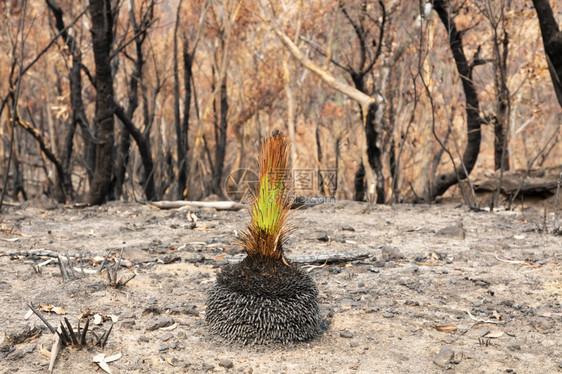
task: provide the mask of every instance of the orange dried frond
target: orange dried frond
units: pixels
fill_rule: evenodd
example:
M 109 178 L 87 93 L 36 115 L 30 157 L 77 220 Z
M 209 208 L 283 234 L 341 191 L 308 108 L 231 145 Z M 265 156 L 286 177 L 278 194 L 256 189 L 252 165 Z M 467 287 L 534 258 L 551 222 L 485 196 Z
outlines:
M 259 255 L 274 259 L 282 259 L 282 246 L 290 230 L 287 222 L 290 209 L 289 200 L 286 195 L 289 171 L 289 144 L 287 139 L 280 135 L 273 135 L 265 140 L 261 145 L 259 157 L 259 181 L 257 189 L 254 193 L 254 199 L 251 209 L 251 220 L 245 232 L 241 233 L 242 244 L 250 256 Z

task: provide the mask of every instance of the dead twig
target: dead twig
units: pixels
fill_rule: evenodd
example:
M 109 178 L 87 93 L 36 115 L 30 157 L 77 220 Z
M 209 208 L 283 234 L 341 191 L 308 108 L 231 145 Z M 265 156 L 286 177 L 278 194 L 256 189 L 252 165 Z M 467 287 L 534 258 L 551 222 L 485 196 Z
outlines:
M 526 261 L 516 260 L 511 260 L 503 259 L 499 258 L 497 254 L 494 254 L 495 257 L 498 261 L 503 262 L 515 264 L 522 264 L 526 263 Z
M 472 315 L 468 309 L 467 308 L 466 312 L 472 320 L 474 320 L 478 322 L 479 323 L 483 323 L 500 324 L 504 324 L 504 322 L 502 321 L 486 320 L 477 318 Z

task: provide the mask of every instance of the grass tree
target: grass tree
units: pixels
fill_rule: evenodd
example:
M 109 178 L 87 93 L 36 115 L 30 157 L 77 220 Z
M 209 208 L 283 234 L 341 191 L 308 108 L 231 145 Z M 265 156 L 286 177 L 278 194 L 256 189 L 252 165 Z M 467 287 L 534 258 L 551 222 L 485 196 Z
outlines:
M 246 229 L 241 235 L 241 243 L 247 255 L 239 264 L 227 265 L 218 273 L 216 283 L 208 295 L 206 319 L 211 331 L 229 340 L 242 342 L 246 344 L 291 343 L 311 340 L 321 332 L 322 321 L 319 314 L 317 287 L 311 277 L 292 265 L 284 255 L 283 246 L 292 228 L 289 222 L 290 210 L 290 202 L 287 196 L 287 184 L 289 169 L 289 144 L 286 138 L 274 134 L 262 143 L 259 156 L 259 179 L 251 209 L 251 220 Z

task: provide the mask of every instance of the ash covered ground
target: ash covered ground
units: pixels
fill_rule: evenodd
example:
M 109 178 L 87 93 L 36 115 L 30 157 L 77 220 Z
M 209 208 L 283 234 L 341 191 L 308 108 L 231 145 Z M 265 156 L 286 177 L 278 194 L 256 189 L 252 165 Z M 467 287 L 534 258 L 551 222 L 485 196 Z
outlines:
M 318 286 L 323 317 L 328 321 L 328 331 L 310 343 L 286 346 L 248 346 L 229 344 L 209 333 L 204 321 L 206 296 L 222 263 L 240 258 L 243 252 L 236 239 L 236 232 L 242 230 L 249 218 L 246 211 L 216 211 L 212 209 L 187 209 L 161 210 L 149 205 L 112 203 L 99 207 L 77 209 L 61 206 L 49 209 L 32 204 L 6 208 L 1 218 L 0 247 L 0 333 L 5 336 L 0 345 L 0 373 L 46 372 L 50 361 L 46 354 L 53 341 L 53 336 L 35 315 L 26 320 L 27 304 L 63 307 L 67 314 L 43 313 L 54 326 L 65 316 L 75 325 L 79 314 L 89 310 L 94 314 L 118 316 L 105 348 L 84 349 L 64 348 L 56 363 L 54 373 L 103 372 L 91 358 L 101 352 L 108 356 L 120 352 L 123 357 L 108 364 L 113 373 L 169 372 L 312 373 L 439 373 L 445 370 L 466 373 L 562 373 L 562 236 L 537 231 L 543 224 L 542 211 L 508 212 L 474 212 L 461 205 L 409 205 L 379 206 L 343 201 L 297 211 L 293 222 L 297 227 L 286 246 L 287 257 L 302 258 L 306 255 L 341 254 L 347 261 L 303 264 Z M 123 259 L 118 275 L 122 279 L 138 273 L 125 287 L 111 288 L 105 271 L 95 272 L 110 249 L 114 258 L 123 248 Z M 74 267 L 86 269 L 65 281 L 55 260 L 35 271 L 34 267 L 57 253 L 74 258 L 83 256 L 85 261 L 74 260 Z M 40 331 L 26 338 L 24 333 L 34 326 Z M 547 215 L 547 222 L 553 230 L 554 214 Z M 109 318 L 95 329 L 107 328 L 111 323 Z

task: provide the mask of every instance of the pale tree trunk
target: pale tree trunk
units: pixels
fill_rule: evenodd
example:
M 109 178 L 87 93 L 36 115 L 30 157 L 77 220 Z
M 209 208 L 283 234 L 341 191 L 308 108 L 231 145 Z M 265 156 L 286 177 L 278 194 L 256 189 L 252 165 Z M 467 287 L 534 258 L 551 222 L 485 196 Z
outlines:
M 295 89 L 292 78 L 292 71 L 291 55 L 289 52 L 285 51 L 283 55 L 283 65 L 285 89 L 287 101 L 287 124 L 289 136 L 292 145 L 290 148 L 290 152 L 291 164 L 293 168 L 297 168 L 297 158 L 295 134 L 296 126 L 296 110 Z M 299 38 L 302 21 L 303 7 L 303 0 L 298 0 L 299 14 L 294 39 L 295 43 L 297 43 Z
M 435 143 L 433 136 L 431 123 L 432 119 L 432 114 L 428 111 L 424 111 L 419 121 L 424 124 L 419 130 L 420 135 L 418 139 L 420 151 L 414 153 L 414 165 L 420 165 L 419 170 L 415 171 L 416 178 L 414 182 L 414 188 L 417 196 L 423 196 L 424 201 L 429 201 L 430 199 L 432 173 L 431 173 L 434 157 L 434 151 L 433 147 Z M 425 83 L 427 82 L 429 93 L 432 94 L 433 85 L 431 77 L 431 72 L 433 68 L 426 57 L 423 61 L 421 74 L 423 74 Z M 434 41 L 434 29 L 433 22 L 429 21 L 427 25 L 427 51 L 433 51 Z
M 384 107 L 384 100 L 381 95 L 370 96 L 362 92 L 356 88 L 342 81 L 337 79 L 328 71 L 320 67 L 303 54 L 290 38 L 277 27 L 274 26 L 274 31 L 279 39 L 297 60 L 329 86 L 356 101 L 361 106 L 363 126 L 366 131 L 359 133 L 360 141 L 363 146 L 362 158 L 365 164 L 369 164 L 371 167 L 364 168 L 368 186 L 376 186 L 378 182 L 379 184 L 376 188 L 380 191 L 380 183 L 383 178 L 382 171 L 382 166 L 376 177 L 372 170 L 377 167 L 375 159 L 378 156 L 375 147 L 370 148 L 369 144 L 376 144 L 376 140 L 368 142 L 366 138 L 369 133 L 375 126 L 375 121 L 380 120 Z M 385 194 L 382 194 L 383 199 Z
M 287 124 L 289 136 L 292 145 L 290 148 L 290 152 L 291 164 L 293 168 L 297 167 L 296 160 L 297 162 L 296 146 L 295 131 L 296 127 L 295 90 L 291 80 L 290 54 L 287 52 L 284 53 L 283 63 L 285 87 L 285 91 L 287 100 Z

